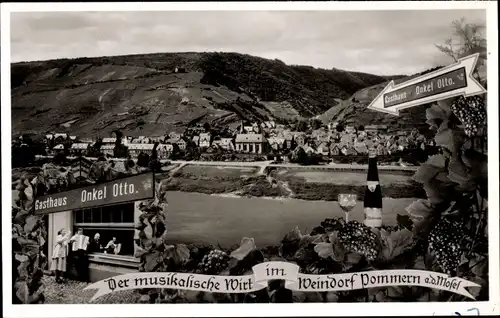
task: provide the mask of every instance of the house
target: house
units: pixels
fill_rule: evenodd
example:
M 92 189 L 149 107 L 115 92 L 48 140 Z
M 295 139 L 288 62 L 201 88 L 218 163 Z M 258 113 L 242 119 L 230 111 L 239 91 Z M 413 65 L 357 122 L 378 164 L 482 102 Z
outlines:
M 354 148 L 359 155 L 364 155 L 368 154 L 368 148 L 364 142 L 355 142 L 354 144 Z
M 374 133 L 387 132 L 388 127 L 386 126 L 388 125 L 368 125 L 364 127 L 366 132 L 369 133 Z
M 91 138 L 87 137 L 81 137 L 83 138 L 79 138 L 79 141 L 82 143 L 87 143 L 91 144 L 95 141 Z
M 380 156 L 386 155 L 388 154 L 387 149 L 383 144 L 379 144 L 376 149 L 377 155 Z
M 108 156 L 114 156 L 115 143 L 112 144 L 103 144 L 100 149 L 100 151 L 103 155 Z
M 335 130 L 338 125 L 338 122 L 330 122 L 327 124 L 328 130 L 332 131 Z
M 265 152 L 267 141 L 263 134 L 237 134 L 235 142 L 236 148 L 237 151 L 247 153 L 253 153 L 260 154 Z
M 113 137 L 106 137 L 102 139 L 102 143 L 103 145 L 106 144 L 115 144 L 115 143 L 117 139 Z
M 213 154 L 218 152 L 219 148 L 218 144 L 213 143 L 211 146 L 206 149 L 206 153 Z
M 180 150 L 185 150 L 187 146 L 187 144 L 185 140 L 183 139 L 179 139 L 176 143 Z
M 212 137 L 210 133 L 201 133 L 199 137 L 199 147 L 202 148 L 206 148 L 210 147 L 212 139 Z
M 153 136 L 149 138 L 150 140 L 150 142 L 154 143 L 158 142 L 160 143 L 165 141 L 165 136 Z
M 132 144 L 132 143 L 128 145 L 128 147 L 129 155 L 133 158 L 137 158 L 141 152 L 142 153 L 146 154 L 149 156 L 151 156 L 153 148 L 154 148 L 154 144 L 140 144 L 142 143 Z
M 57 144 L 57 145 L 53 147 L 51 153 L 55 155 L 55 154 L 59 153 L 63 153 L 64 151 L 64 145 L 62 144 Z
M 307 141 L 307 137 L 305 133 L 297 132 L 293 132 L 294 136 L 294 142 L 299 146 L 303 146 L 305 145 Z
M 355 135 L 350 133 L 348 134 L 343 134 L 340 139 L 340 143 L 346 144 L 351 143 L 353 143 L 355 139 Z
M 220 148 L 221 141 L 220 137 L 214 137 L 213 142 L 212 140 L 212 145 L 210 146 L 214 146 L 216 149 Z
M 200 136 L 194 136 L 192 139 L 193 142 L 196 146 L 197 148 L 199 145 Z
M 318 147 L 317 146 L 316 153 L 326 156 L 328 156 L 330 153 L 330 148 L 327 142 L 322 142 Z
M 159 144 L 156 149 L 157 151 L 158 159 L 167 159 L 172 153 L 174 149 L 174 145 L 170 144 Z
M 260 131 L 260 127 L 258 123 L 255 122 L 252 124 L 253 130 L 255 133 L 259 133 Z
M 308 145 L 303 145 L 305 146 L 301 146 L 306 153 L 307 155 L 311 155 L 315 153 L 316 152 L 314 148 L 313 148 Z
M 340 149 L 337 144 L 331 144 L 330 147 L 330 155 L 334 156 L 338 156 L 340 153 Z
M 349 134 L 353 134 L 357 132 L 356 131 L 355 127 L 351 126 L 347 126 L 345 129 L 345 132 Z
M 225 150 L 230 151 L 234 151 L 235 149 L 234 143 L 233 142 L 233 138 L 221 138 L 220 141 L 220 147 Z
M 70 155 L 75 156 L 82 156 L 86 155 L 89 149 L 90 145 L 89 143 L 73 143 L 70 148 Z
M 54 143 L 58 144 L 66 142 L 67 138 L 67 135 L 65 134 L 54 134 L 53 141 L 54 139 Z
M 68 135 L 65 133 L 55 133 L 53 136 L 54 139 L 60 138 L 65 139 L 67 139 Z
M 352 146 L 350 147 L 345 147 L 342 149 L 342 153 L 347 156 L 353 156 L 358 155 L 357 151 Z
M 254 127 L 252 126 L 243 126 L 243 132 L 241 133 L 253 133 L 254 131 L 253 132 Z
M 170 144 L 177 144 L 181 139 L 180 137 L 174 136 L 176 137 L 169 138 L 164 140 L 165 143 Z
M 268 142 L 271 148 L 278 151 L 278 150 L 282 150 L 284 147 L 285 142 L 285 138 L 281 137 L 270 137 L 269 139 L 268 137 Z
M 373 147 L 376 147 L 378 143 L 373 141 L 370 139 L 366 139 L 364 142 L 367 148 L 369 149 Z
M 93 162 L 93 161 L 87 159 L 83 157 L 80 157 L 72 162 L 71 165 L 71 171 L 73 175 L 74 178 L 78 180 L 84 180 L 88 178 Z

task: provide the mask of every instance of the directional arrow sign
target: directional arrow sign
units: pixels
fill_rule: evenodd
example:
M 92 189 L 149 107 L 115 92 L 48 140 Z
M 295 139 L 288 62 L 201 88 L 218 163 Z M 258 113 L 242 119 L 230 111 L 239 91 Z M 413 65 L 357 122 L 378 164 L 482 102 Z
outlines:
M 486 91 L 478 81 L 472 76 L 472 72 L 475 68 L 479 54 L 477 53 L 463 58 L 454 64 L 438 70 L 396 85 L 391 81 L 371 103 L 367 108 L 395 115 L 399 115 L 399 110 L 429 103 L 462 95 L 466 96 L 471 96 L 485 93 Z

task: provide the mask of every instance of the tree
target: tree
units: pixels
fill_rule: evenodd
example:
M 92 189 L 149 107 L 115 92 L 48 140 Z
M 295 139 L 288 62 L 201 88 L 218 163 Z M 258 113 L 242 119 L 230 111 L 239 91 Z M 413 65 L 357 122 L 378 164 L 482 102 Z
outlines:
M 211 128 L 211 127 L 210 123 L 206 122 L 203 124 L 203 127 L 205 131 L 205 132 L 209 132 Z
M 307 122 L 305 121 L 300 120 L 300 122 L 299 120 L 296 126 L 296 130 L 300 132 L 305 132 L 309 128 Z
M 311 121 L 311 125 L 314 130 L 320 129 L 323 125 L 322 121 L 318 119 L 312 119 Z
M 138 155 L 137 164 L 138 166 L 147 168 L 148 167 L 149 167 L 150 156 L 147 154 L 143 152 L 142 152 Z
M 336 131 L 339 132 L 339 133 L 344 131 L 344 126 L 340 124 L 339 123 L 336 127 Z
M 292 152 L 290 160 L 293 163 L 305 164 L 307 162 L 308 158 L 308 156 L 304 149 L 302 147 L 298 147 Z
M 122 132 L 118 130 L 113 130 L 112 135 L 116 137 L 114 152 L 114 157 L 117 158 L 126 158 L 128 155 L 128 147 L 122 144 L 123 133 Z
M 446 39 L 443 45 L 435 45 L 439 50 L 450 57 L 456 62 L 457 62 L 460 57 L 467 52 L 475 51 L 478 48 L 486 47 L 486 41 L 484 38 L 482 33 L 485 29 L 485 25 L 470 23 L 466 23 L 466 19 L 463 17 L 459 20 L 452 21 L 453 37 Z
M 363 125 L 359 125 L 361 126 L 358 126 L 358 131 L 364 131 L 365 129 Z

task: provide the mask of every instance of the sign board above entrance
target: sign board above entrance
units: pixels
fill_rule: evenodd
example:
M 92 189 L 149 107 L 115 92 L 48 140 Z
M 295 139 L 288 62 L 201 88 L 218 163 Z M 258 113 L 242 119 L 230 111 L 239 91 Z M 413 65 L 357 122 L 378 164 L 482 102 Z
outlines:
M 462 95 L 466 97 L 486 93 L 486 91 L 476 79 L 472 75 L 480 53 L 478 53 L 462 58 L 456 63 L 397 85 L 392 80 L 371 103 L 367 108 L 370 109 L 395 115 L 399 115 L 400 110 L 437 101 Z
M 57 193 L 36 198 L 34 204 L 35 214 L 46 214 L 65 211 L 115 204 L 131 201 L 150 199 L 154 197 L 154 172 L 141 174 L 119 179 L 109 182 L 63 192 Z

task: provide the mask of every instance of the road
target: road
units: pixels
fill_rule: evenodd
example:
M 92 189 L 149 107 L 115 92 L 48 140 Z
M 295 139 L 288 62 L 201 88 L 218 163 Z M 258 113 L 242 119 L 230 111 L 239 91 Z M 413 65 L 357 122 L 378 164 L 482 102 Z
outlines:
M 322 165 L 303 165 L 288 163 L 272 163 L 272 161 L 241 162 L 231 162 L 209 161 L 176 161 L 172 160 L 171 163 L 178 164 L 183 164 L 219 166 L 241 166 L 260 167 L 265 169 L 267 167 L 298 168 L 315 169 L 330 169 L 353 170 L 367 170 L 369 165 L 353 164 L 341 164 L 333 163 Z M 414 166 L 390 166 L 378 165 L 378 170 L 397 171 L 416 171 L 418 167 Z
M 355 171 L 358 170 L 366 171 L 368 169 L 368 165 L 362 164 L 343 164 L 333 163 L 322 165 L 307 165 L 307 166 L 289 163 L 272 163 L 273 161 L 238 162 L 236 161 L 195 161 L 173 160 L 168 160 L 159 160 L 163 163 L 170 162 L 174 164 L 193 165 L 218 166 L 229 166 L 252 167 L 260 167 L 262 172 L 268 167 L 294 168 L 309 169 L 313 170 L 316 169 L 331 169 Z M 414 166 L 398 166 L 378 165 L 378 170 L 387 171 L 402 171 L 415 172 L 418 167 Z M 112 158 L 113 161 L 124 161 L 127 159 L 116 158 Z M 37 156 L 37 158 L 52 158 L 52 156 Z M 95 160 L 98 158 L 85 157 L 90 160 Z M 68 157 L 68 159 L 76 159 L 76 157 Z

